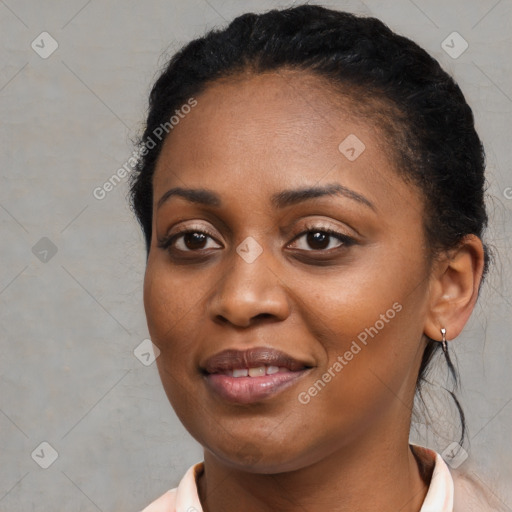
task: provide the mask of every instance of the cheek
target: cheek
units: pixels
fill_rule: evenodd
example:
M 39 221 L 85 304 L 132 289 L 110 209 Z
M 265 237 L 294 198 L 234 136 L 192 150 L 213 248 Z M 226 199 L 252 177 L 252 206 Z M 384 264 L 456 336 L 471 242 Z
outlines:
M 338 274 L 331 279 L 319 278 L 317 282 L 310 278 L 308 290 L 322 290 L 314 293 L 304 294 L 300 314 L 311 332 L 311 337 L 321 341 L 321 364 L 313 380 L 313 387 L 301 388 L 303 402 L 311 400 L 317 414 L 324 405 L 328 411 L 344 406 L 361 414 L 373 414 L 391 399 L 413 391 L 423 347 L 422 336 L 428 283 L 423 272 L 423 266 L 417 262 L 413 265 L 408 266 L 397 258 L 389 259 L 387 265 L 374 261 Z
M 406 418 L 414 391 L 421 354 L 421 331 L 415 323 L 411 324 L 410 319 L 414 312 L 406 305 L 400 310 L 387 315 L 388 323 L 378 317 L 366 319 L 341 316 L 336 326 L 331 324 L 332 329 L 338 328 L 338 335 L 330 339 L 329 346 L 324 346 L 326 351 L 326 361 L 305 384 L 297 389 L 294 397 L 300 408 L 297 412 L 300 421 L 287 426 L 289 432 L 300 427 L 296 434 L 298 439 L 306 438 L 303 444 L 315 446 L 320 429 L 322 441 L 333 444 L 348 443 L 367 430 L 386 423 L 386 417 L 396 424 L 397 418 Z
M 197 321 L 197 304 L 202 299 L 196 286 L 180 284 L 169 270 L 157 262 L 148 264 L 144 280 L 144 305 L 149 333 L 152 341 L 160 350 L 160 355 L 156 361 L 165 390 L 172 404 L 171 393 L 180 392 L 180 383 L 185 382 L 196 370 L 191 354 L 191 343 L 200 337 L 201 333 L 200 329 L 201 323 Z
M 394 400 L 397 396 L 407 401 L 413 391 L 422 354 L 422 327 L 419 317 L 421 313 L 421 304 L 402 297 L 402 301 L 384 304 L 378 315 L 373 314 L 360 318 L 354 313 L 353 317 L 347 317 L 345 325 L 339 324 L 342 334 L 338 336 L 336 346 L 330 347 L 328 357 L 329 361 L 327 370 L 337 375 L 331 379 L 334 385 L 328 401 L 348 400 L 353 403 L 356 409 L 372 409 L 371 402 L 378 409 L 378 403 L 386 403 L 389 399 Z
M 149 333 L 152 341 L 160 350 L 160 354 L 156 361 L 157 366 L 164 390 L 172 406 L 184 424 L 194 423 L 193 419 L 197 413 L 197 408 L 191 407 L 196 402 L 190 382 L 192 374 L 199 378 L 191 354 L 191 342 L 200 336 L 200 322 L 193 318 L 195 313 L 195 308 L 200 298 L 196 287 L 177 282 L 176 276 L 169 272 L 165 265 L 155 261 L 148 261 L 144 281 L 144 305 Z
M 375 337 L 388 338 L 392 331 L 394 338 L 401 329 L 404 339 L 406 325 L 417 326 L 421 324 L 427 292 L 427 281 L 419 263 L 407 265 L 396 258 L 393 263 L 386 264 L 385 260 L 377 261 L 377 256 L 339 270 L 331 275 L 303 276 L 290 286 L 301 299 L 296 301 L 300 306 L 299 316 L 303 318 L 306 326 L 312 330 L 313 337 L 322 341 L 324 348 L 330 352 L 337 350 L 344 352 L 352 340 L 358 340 L 363 344 Z
M 150 335 L 154 336 L 153 342 L 159 342 L 164 349 L 174 339 L 178 338 L 181 331 L 186 329 L 188 323 L 195 312 L 195 308 L 201 300 L 200 290 L 189 282 L 178 279 L 165 264 L 157 261 L 148 263 L 144 279 L 144 306 Z

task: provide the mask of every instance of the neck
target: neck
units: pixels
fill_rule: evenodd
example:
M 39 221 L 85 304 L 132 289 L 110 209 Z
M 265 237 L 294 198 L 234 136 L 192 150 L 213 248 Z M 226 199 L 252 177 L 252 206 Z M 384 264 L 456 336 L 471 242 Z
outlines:
M 252 473 L 227 466 L 209 451 L 205 451 L 204 472 L 199 479 L 198 488 L 204 512 L 228 512 L 243 510 L 249 512 L 269 512 L 277 510 L 288 512 L 303 510 L 310 512 L 324 512 L 327 508 L 332 512 L 349 512 L 375 510 L 382 512 L 416 512 L 420 510 L 428 489 L 423 470 L 419 468 L 418 463 L 407 442 L 395 442 L 381 433 L 373 443 L 355 444 L 341 448 L 320 461 L 293 471 L 274 474 Z

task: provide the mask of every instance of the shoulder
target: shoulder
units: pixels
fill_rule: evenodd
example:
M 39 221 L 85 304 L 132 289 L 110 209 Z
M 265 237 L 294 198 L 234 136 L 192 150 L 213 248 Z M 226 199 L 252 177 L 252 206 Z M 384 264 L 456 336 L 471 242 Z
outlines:
M 454 486 L 454 505 L 453 512 L 504 512 L 508 510 L 498 498 L 497 494 L 491 489 L 486 486 L 474 475 L 455 470 L 451 470 Z
M 176 506 L 175 508 L 176 496 L 177 487 L 168 491 L 151 503 L 145 508 L 140 512 L 175 512 Z

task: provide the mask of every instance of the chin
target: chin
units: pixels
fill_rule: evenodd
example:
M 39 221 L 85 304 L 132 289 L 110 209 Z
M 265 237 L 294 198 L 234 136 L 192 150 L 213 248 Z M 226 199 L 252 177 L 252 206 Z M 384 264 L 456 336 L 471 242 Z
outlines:
M 233 445 L 230 446 L 228 451 L 220 451 L 217 446 L 214 451 L 206 447 L 204 452 L 208 452 L 210 456 L 217 459 L 227 466 L 238 471 L 244 471 L 249 473 L 268 474 L 277 474 L 287 472 L 295 471 L 307 466 L 314 462 L 310 453 L 304 454 L 297 453 L 297 447 L 294 443 L 293 451 L 284 451 L 282 445 L 275 448 L 267 444 L 263 441 L 261 445 L 256 444 L 249 442 L 242 444 L 233 452 Z

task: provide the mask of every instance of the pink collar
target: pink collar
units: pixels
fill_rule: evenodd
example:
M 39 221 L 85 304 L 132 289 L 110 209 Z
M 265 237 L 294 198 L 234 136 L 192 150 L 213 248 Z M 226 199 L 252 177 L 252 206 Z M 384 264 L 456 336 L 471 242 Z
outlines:
M 454 492 L 454 485 L 452 476 L 448 467 L 441 455 L 432 450 L 414 444 L 416 453 L 427 460 L 435 459 L 434 469 L 428 491 L 422 506 L 419 512 L 453 512 Z

